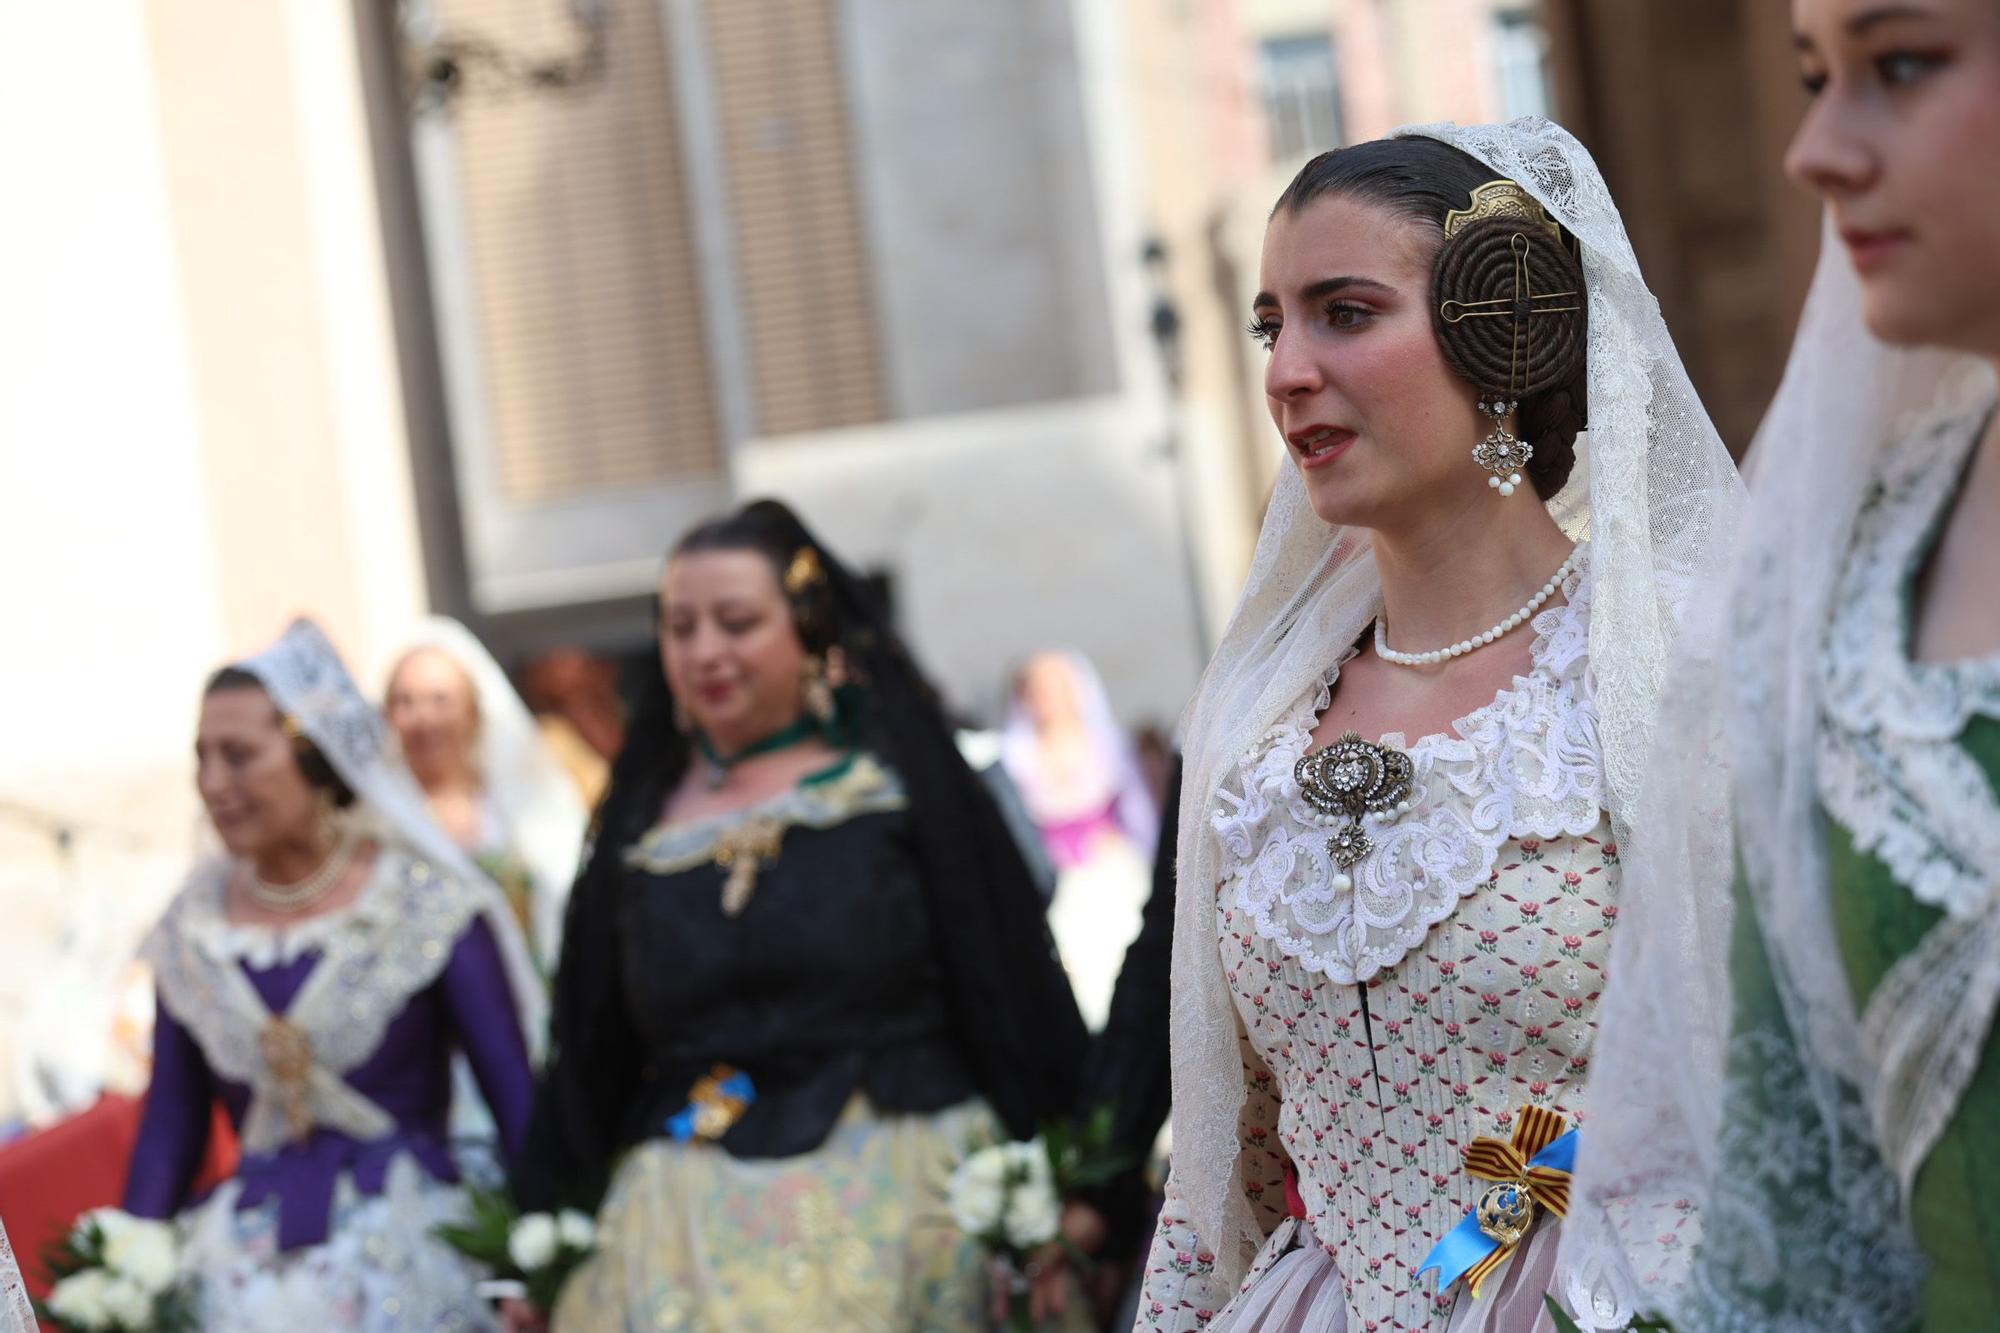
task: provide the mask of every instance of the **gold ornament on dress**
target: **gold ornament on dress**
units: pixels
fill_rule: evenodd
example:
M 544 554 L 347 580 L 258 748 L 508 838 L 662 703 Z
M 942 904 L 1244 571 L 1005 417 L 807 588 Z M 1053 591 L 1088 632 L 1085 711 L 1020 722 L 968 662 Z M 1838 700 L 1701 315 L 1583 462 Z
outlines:
M 1518 1182 L 1501 1182 L 1489 1186 L 1482 1194 L 1476 1206 L 1477 1223 L 1482 1233 L 1504 1247 L 1516 1246 L 1532 1227 L 1535 1217 L 1535 1203 L 1526 1185 Z
M 728 872 L 722 891 L 721 908 L 726 916 L 733 918 L 742 914 L 754 892 L 758 874 L 764 864 L 775 859 L 780 851 L 785 825 L 772 818 L 755 818 L 724 832 L 718 837 L 713 855 L 714 863 Z
M 294 1142 L 304 1141 L 310 1134 L 313 1126 L 310 1083 L 314 1060 L 310 1036 L 305 1030 L 285 1016 L 279 1015 L 268 1020 L 258 1037 L 260 1052 L 277 1086 L 290 1135 Z

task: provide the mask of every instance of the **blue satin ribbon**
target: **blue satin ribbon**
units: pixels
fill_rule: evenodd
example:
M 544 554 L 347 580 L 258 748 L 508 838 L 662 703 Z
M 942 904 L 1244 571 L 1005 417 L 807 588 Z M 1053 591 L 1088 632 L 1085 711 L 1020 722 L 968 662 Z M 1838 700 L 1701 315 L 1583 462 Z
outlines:
M 1501 1249 L 1501 1244 L 1481 1230 L 1476 1205 L 1458 1226 L 1439 1241 L 1420 1266 L 1418 1276 L 1432 1268 L 1440 1269 L 1438 1291 L 1446 1291 L 1475 1266 Z M 1528 1161 L 1528 1167 L 1573 1173 L 1579 1142 L 1579 1130 L 1571 1129 L 1562 1134 Z M 1528 1191 L 1524 1182 L 1519 1188 Z
M 665 1131 L 677 1142 L 686 1143 L 700 1137 L 697 1130 L 698 1118 L 704 1108 L 698 1099 L 665 1120 Z M 712 1096 L 738 1101 L 746 1107 L 755 1100 L 755 1088 L 749 1076 L 739 1071 L 715 1083 Z

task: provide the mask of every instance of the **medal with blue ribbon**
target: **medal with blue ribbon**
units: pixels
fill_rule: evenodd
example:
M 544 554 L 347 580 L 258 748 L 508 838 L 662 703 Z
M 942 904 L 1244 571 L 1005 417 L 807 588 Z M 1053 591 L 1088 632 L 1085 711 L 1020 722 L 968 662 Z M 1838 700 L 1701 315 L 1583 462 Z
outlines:
M 1440 1269 L 1439 1288 L 1442 1292 L 1464 1277 L 1476 1300 L 1483 1282 L 1511 1255 L 1535 1224 L 1537 1208 L 1544 1208 L 1562 1220 L 1567 1214 L 1579 1136 L 1558 1113 L 1531 1105 L 1520 1112 L 1510 1141 L 1482 1136 L 1465 1148 L 1466 1173 L 1491 1182 L 1465 1220 L 1434 1247 L 1417 1272 Z
M 695 1083 L 689 1094 L 688 1104 L 665 1121 L 664 1129 L 675 1141 L 684 1143 L 699 1139 L 712 1142 L 721 1138 L 742 1116 L 757 1095 L 749 1075 L 720 1063 Z

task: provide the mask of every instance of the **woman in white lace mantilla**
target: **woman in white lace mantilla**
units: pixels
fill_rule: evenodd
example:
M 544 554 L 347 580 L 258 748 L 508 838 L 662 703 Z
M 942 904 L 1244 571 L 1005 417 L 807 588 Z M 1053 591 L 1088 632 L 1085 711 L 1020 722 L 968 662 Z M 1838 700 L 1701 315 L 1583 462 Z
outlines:
M 123 1203 L 141 1217 L 179 1217 L 187 1234 L 183 1254 L 204 1328 L 379 1330 L 491 1326 L 474 1289 L 479 1274 L 431 1233 L 464 1212 L 446 1132 L 452 1051 L 464 1050 L 510 1154 L 520 1150 L 532 1095 L 529 1040 L 542 1029 L 540 986 L 519 930 L 499 892 L 427 817 L 417 788 L 383 760 L 386 729 L 316 625 L 300 620 L 267 651 L 216 674 L 205 692 L 197 744 L 197 784 L 222 847 L 199 862 L 142 949 L 159 991 L 153 1074 Z M 190 1195 L 218 1100 L 236 1125 L 244 1152 L 235 1173 L 204 1201 Z
M 396 753 L 424 791 L 432 818 L 506 894 L 545 972 L 554 969 L 564 910 L 577 869 L 588 815 L 579 791 L 544 742 L 533 717 L 496 660 L 470 631 L 453 619 L 434 617 L 425 620 L 400 648 L 387 675 L 384 710 L 396 740 Z
M 1828 204 L 1821 259 L 1781 388 L 1751 450 L 1754 504 L 1740 559 L 1714 567 L 1715 612 L 1688 628 L 1662 712 L 1663 749 L 1646 781 L 1646 811 L 1695 836 L 1645 846 L 1631 868 L 1646 925 L 1618 947 L 1621 988 L 1607 1009 L 1601 1069 L 1617 1096 L 1600 1102 L 1576 1183 L 1617 1210 L 1677 1196 L 1703 1208 L 1705 1234 L 1686 1283 L 1664 1291 L 1657 1307 L 1684 1333 L 1863 1333 L 2000 1327 L 2000 1035 L 2000 601 L 2000 446 L 1994 408 L 2000 329 L 2000 8 L 1988 0 L 1932 0 L 1889 7 L 1852 0 L 1794 0 L 1799 69 L 1813 98 L 1787 155 L 1787 170 Z M 1620 1231 L 1636 1256 L 1657 1248 L 1644 1226 Z M 1722 818 L 1681 822 L 1675 812 L 1708 808 Z
M 1138 1312 L 1140 1330 L 1549 1329 L 1551 1295 L 1588 1327 L 1620 1327 L 1637 1303 L 1636 1275 L 1572 1244 L 1566 1168 L 1590 1104 L 1591 1040 L 1621 909 L 1621 845 L 1635 830 L 1635 790 L 1662 664 L 1705 541 L 1733 527 L 1741 493 L 1728 458 L 1687 382 L 1595 164 L 1565 131 L 1534 118 L 1499 127 L 1425 127 L 1314 159 L 1279 199 L 1268 230 L 1252 331 L 1270 350 L 1266 395 L 1289 452 L 1244 596 L 1189 716 L 1175 949 L 1174 1166 Z M 1670 1208 L 1658 1227 L 1690 1224 Z

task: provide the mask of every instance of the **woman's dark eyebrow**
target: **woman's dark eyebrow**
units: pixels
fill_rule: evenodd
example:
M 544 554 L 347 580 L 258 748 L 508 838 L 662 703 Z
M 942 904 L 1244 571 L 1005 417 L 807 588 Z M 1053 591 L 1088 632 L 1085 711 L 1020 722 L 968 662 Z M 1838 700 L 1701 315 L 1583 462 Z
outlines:
M 1359 289 L 1383 295 L 1393 295 L 1396 289 L 1375 279 L 1352 275 L 1345 275 L 1316 281 L 1303 289 L 1301 295 L 1306 301 L 1315 301 L 1341 292 Z M 1252 300 L 1252 308 L 1273 307 L 1280 303 L 1270 292 L 1259 292 Z
M 1849 36 L 1862 36 L 1869 30 L 1884 23 L 1900 19 L 1936 19 L 1939 15 L 1920 6 L 1905 4 L 1889 3 L 1869 8 L 1849 17 L 1844 26 Z
M 1844 25 L 1847 35 L 1856 38 L 1864 36 L 1872 29 L 1898 20 L 1926 21 L 1938 19 L 1938 15 L 1919 6 L 1890 3 L 1867 9 L 1850 17 Z M 1805 32 L 1793 32 L 1793 45 L 1796 52 L 1806 54 L 1816 50 L 1812 40 Z

